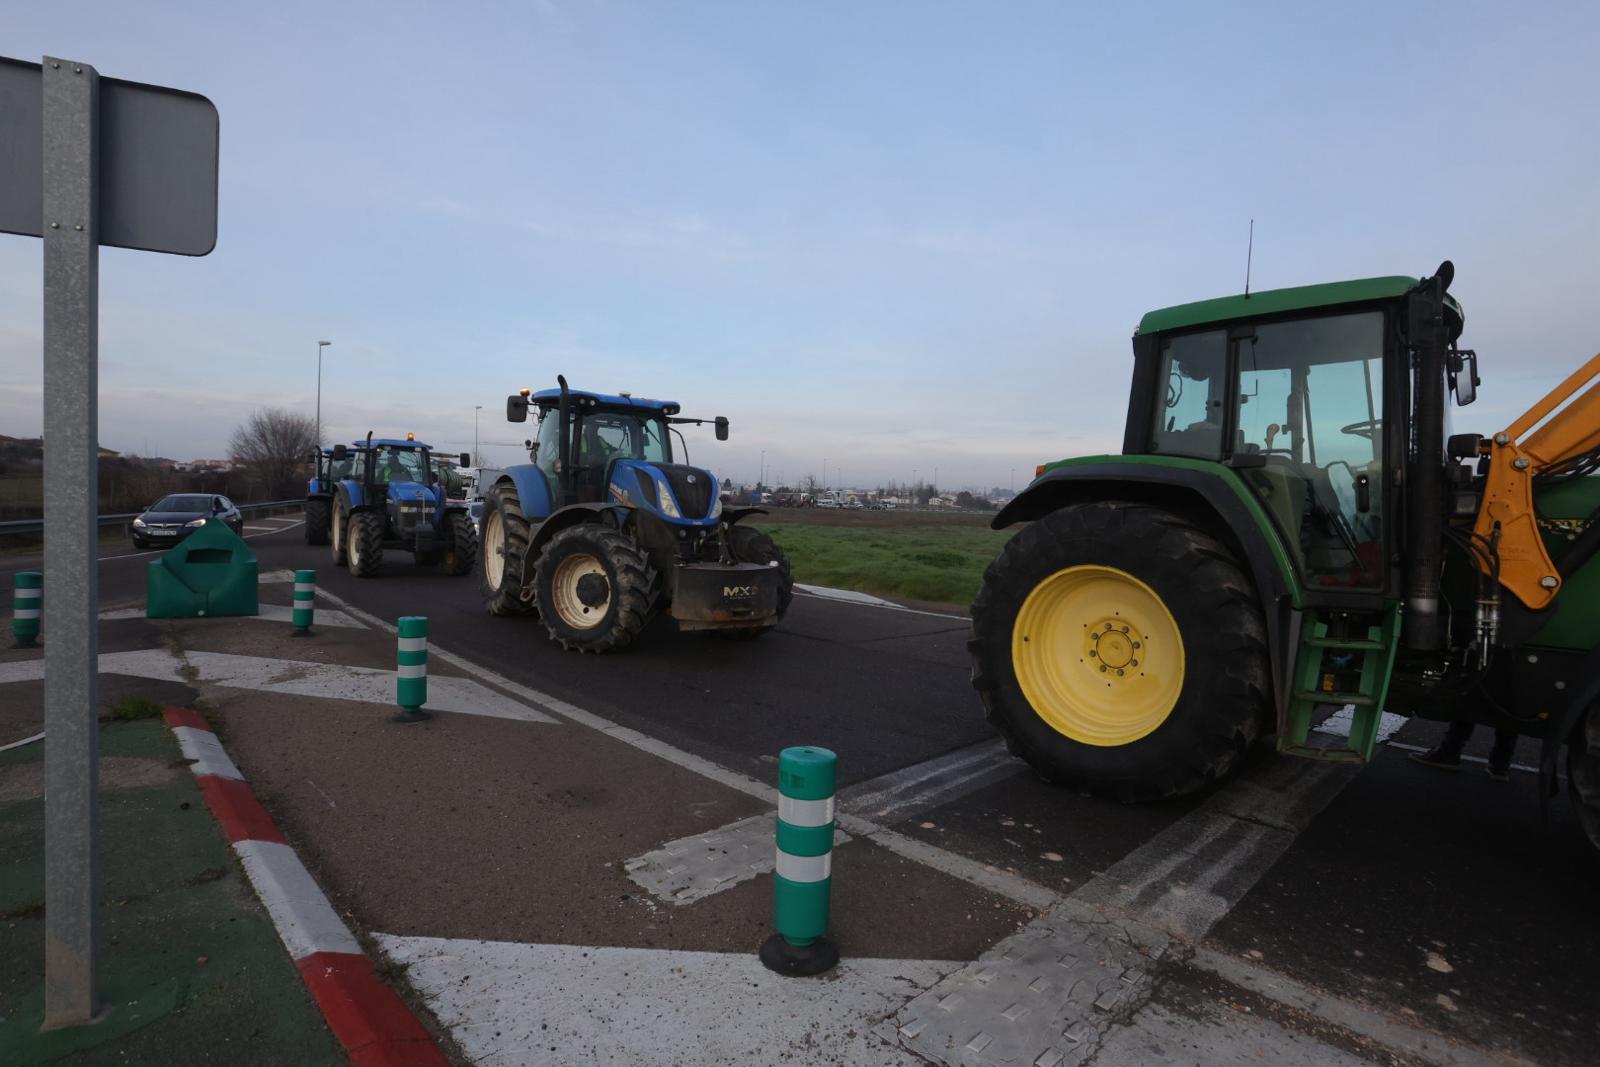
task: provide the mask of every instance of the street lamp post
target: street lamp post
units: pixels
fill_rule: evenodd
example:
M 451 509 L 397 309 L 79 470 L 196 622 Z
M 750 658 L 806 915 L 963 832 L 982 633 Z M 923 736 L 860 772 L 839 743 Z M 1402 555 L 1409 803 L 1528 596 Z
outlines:
M 760 473 L 758 477 L 758 489 L 764 485 L 765 467 L 765 450 L 761 450 L 761 460 Z
M 475 405 L 474 426 L 474 450 L 473 454 L 474 466 L 481 466 L 480 440 L 479 437 L 479 411 L 480 413 L 483 405 Z
M 316 441 L 319 451 L 322 445 L 322 440 L 320 430 L 320 400 L 322 361 L 323 349 L 331 345 L 331 341 L 321 340 L 317 342 L 318 367 L 316 411 Z

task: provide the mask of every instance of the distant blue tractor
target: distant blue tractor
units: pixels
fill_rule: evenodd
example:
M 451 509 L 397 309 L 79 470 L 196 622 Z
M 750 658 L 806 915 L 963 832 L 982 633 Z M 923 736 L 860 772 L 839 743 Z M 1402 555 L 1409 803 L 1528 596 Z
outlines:
M 316 454 L 316 476 L 309 481 L 306 505 L 306 541 L 310 544 L 330 544 L 335 565 L 347 566 L 358 578 L 378 575 L 385 548 L 410 551 L 418 565 L 438 565 L 449 575 L 464 575 L 473 569 L 478 543 L 464 504 L 451 504 L 433 462 L 430 448 L 410 435 L 405 439 L 374 439 L 370 435 L 350 448 L 340 444 Z M 461 462 L 466 465 L 471 458 L 462 453 Z
M 760 509 L 724 509 L 718 479 L 707 470 L 674 462 L 671 425 L 713 421 L 718 441 L 728 439 L 728 421 L 678 418 L 678 403 L 571 390 L 560 376 L 560 388 L 512 395 L 507 402 L 507 419 L 524 423 L 534 407 L 539 421 L 531 463 L 508 467 L 487 492 L 481 523 L 482 583 L 486 608 L 495 615 L 538 614 L 552 639 L 569 650 L 602 653 L 627 646 L 659 610 L 666 610 L 682 630 L 717 631 L 735 637 L 756 637 L 777 625 L 791 603 L 793 582 L 787 559 L 771 537 L 737 523 Z

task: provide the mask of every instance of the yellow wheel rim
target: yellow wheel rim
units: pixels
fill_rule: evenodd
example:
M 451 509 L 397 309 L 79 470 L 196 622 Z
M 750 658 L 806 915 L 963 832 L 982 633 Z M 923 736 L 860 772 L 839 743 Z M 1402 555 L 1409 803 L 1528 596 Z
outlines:
M 1014 674 L 1034 711 L 1053 729 L 1076 742 L 1105 747 L 1124 745 L 1148 735 L 1166 720 L 1181 693 L 1185 668 L 1183 646 L 1178 627 L 1163 601 L 1148 585 L 1124 571 L 1095 564 L 1062 569 L 1039 583 L 1023 602 L 1013 628 L 1012 649 Z

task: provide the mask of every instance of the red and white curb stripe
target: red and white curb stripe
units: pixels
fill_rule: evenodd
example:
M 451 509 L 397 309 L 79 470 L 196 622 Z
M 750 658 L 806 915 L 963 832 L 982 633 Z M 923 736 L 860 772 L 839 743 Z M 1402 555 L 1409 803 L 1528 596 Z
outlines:
M 376 974 L 369 959 L 232 762 L 204 717 L 195 710 L 168 706 L 163 712 L 194 772 L 205 799 L 233 847 L 287 950 L 331 1029 L 356 1067 L 448 1067 L 448 1061 L 413 1012 Z

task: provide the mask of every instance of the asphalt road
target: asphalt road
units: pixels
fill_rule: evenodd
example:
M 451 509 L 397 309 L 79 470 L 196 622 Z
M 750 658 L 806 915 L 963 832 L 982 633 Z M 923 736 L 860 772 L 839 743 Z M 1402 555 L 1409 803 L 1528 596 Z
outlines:
M 1276 971 L 1315 988 L 1360 1000 L 1485 1047 L 1540 1063 L 1589 1063 L 1600 1032 L 1600 859 L 1582 838 L 1563 796 L 1553 801 L 1548 824 L 1540 822 L 1533 775 L 1519 770 L 1506 785 L 1490 782 L 1476 763 L 1451 776 L 1409 763 L 1403 748 L 1389 747 L 1344 787 L 1207 932 L 1202 946 Z M 786 744 L 820 744 L 839 752 L 841 785 L 864 781 L 991 738 L 969 686 L 963 620 L 799 597 L 780 629 L 752 643 L 679 633 L 661 620 L 628 652 L 599 658 L 561 652 L 533 619 L 492 619 L 481 609 L 475 576 L 452 578 L 391 552 L 379 579 L 356 580 L 292 529 L 252 539 L 262 571 L 312 566 L 322 588 L 381 618 L 427 614 L 433 643 L 505 676 L 750 777 L 770 778 L 773 756 Z M 922 814 L 900 831 L 1063 892 L 1096 878 L 1194 810 L 1201 800 L 1128 808 L 1047 787 L 1022 772 Z M 100 568 L 102 606 L 137 603 L 142 596 L 144 557 L 107 552 Z M 1407 725 L 1392 741 L 1425 746 L 1438 731 L 1421 723 Z M 1536 763 L 1536 747 L 1525 741 L 1516 762 Z M 0 558 L 0 572 L 25 568 L 28 560 Z

